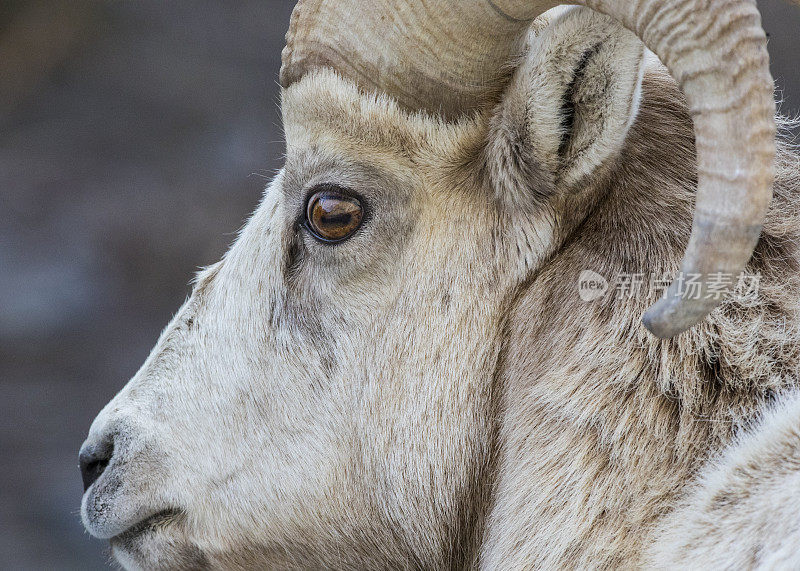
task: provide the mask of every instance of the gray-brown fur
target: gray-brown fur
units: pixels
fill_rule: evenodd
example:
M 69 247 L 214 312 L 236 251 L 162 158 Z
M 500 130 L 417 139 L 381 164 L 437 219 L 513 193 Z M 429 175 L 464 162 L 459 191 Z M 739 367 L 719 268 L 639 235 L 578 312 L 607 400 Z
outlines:
M 597 205 L 520 293 L 508 320 L 501 375 L 504 391 L 499 442 L 496 496 L 483 553 L 489 567 L 514 568 L 536 564 L 545 567 L 615 567 L 640 565 L 648 532 L 672 506 L 707 458 L 719 452 L 737 432 L 743 430 L 776 395 L 800 384 L 800 334 L 798 330 L 800 238 L 800 155 L 786 142 L 781 141 L 774 203 L 750 269 L 762 273 L 760 298 L 747 306 L 729 301 L 698 328 L 667 342 L 646 335 L 638 323 L 648 299 L 622 299 L 616 294 L 588 304 L 579 298 L 576 285 L 581 271 L 589 268 L 611 279 L 618 273 L 675 273 L 690 229 L 695 178 L 691 122 L 673 80 L 654 72 L 645 78 L 641 110 L 626 145 L 611 171 Z

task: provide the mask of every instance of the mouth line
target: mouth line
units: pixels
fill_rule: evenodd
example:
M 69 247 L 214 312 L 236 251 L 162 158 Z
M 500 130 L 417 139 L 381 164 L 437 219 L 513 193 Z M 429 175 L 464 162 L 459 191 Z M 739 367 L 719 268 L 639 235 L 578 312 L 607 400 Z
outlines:
M 111 538 L 111 541 L 119 540 L 120 541 L 125 541 L 148 532 L 154 532 L 165 528 L 175 523 L 183 517 L 183 511 L 176 509 L 165 509 L 150 516 L 126 529 L 126 530 Z

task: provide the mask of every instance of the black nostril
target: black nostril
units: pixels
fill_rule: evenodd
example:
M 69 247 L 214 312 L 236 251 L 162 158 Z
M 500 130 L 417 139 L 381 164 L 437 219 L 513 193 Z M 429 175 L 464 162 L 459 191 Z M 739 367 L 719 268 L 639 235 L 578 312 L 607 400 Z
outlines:
M 113 451 L 113 446 L 109 443 L 106 445 L 87 447 L 80 452 L 79 457 L 79 462 L 84 488 L 84 492 L 99 478 L 109 464 Z

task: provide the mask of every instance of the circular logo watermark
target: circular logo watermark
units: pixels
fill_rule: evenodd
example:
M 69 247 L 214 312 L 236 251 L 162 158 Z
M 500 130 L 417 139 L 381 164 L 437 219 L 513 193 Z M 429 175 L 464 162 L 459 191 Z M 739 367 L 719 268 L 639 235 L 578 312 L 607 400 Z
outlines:
M 608 281 L 601 275 L 591 270 L 583 270 L 579 276 L 578 281 L 578 290 L 580 298 L 587 303 L 601 298 L 605 296 L 609 288 Z

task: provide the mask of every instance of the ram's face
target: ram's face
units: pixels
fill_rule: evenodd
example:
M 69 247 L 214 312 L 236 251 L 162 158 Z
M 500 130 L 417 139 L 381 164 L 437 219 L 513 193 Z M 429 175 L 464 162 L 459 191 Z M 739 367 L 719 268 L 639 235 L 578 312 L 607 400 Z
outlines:
M 115 555 L 126 565 L 148 568 L 252 560 L 277 565 L 346 561 L 358 546 L 383 538 L 376 565 L 409 558 L 408 537 L 432 543 L 419 552 L 437 553 L 460 538 L 477 481 L 489 445 L 488 397 L 498 344 L 500 306 L 512 284 L 502 246 L 503 218 L 473 169 L 481 126 L 478 121 L 443 128 L 428 118 L 406 116 L 389 103 L 365 97 L 332 74 L 320 74 L 293 87 L 285 93 L 287 164 L 266 191 L 263 201 L 224 260 L 199 275 L 193 294 L 169 326 L 141 371 L 95 420 L 84 454 L 109 461 L 84 498 L 82 512 L 86 526 L 96 537 L 111 537 Z
M 305 0 L 294 13 L 282 74 L 287 164 L 266 191 L 265 198 L 224 260 L 200 275 L 192 296 L 169 325 L 142 369 L 96 419 L 80 455 L 87 490 L 82 503 L 83 522 L 93 536 L 110 538 L 116 557 L 128 567 L 339 568 L 451 568 L 473 563 L 493 469 L 490 460 L 501 387 L 494 386 L 505 318 L 521 288 L 591 212 L 603 195 L 638 108 L 644 49 L 639 39 L 612 20 L 585 9 L 567 10 L 528 37 L 529 51 L 513 74 L 500 71 L 522 44 L 529 22 L 549 2 L 445 2 L 406 0 L 396 9 L 388 0 L 363 11 L 360 0 Z M 627 2 L 598 3 L 650 38 L 720 34 L 706 51 L 655 42 L 683 78 L 699 110 L 698 163 L 721 175 L 701 177 L 694 231 L 685 269 L 729 271 L 749 258 L 769 191 L 771 91 L 764 91 L 763 37 L 753 3 L 736 0 L 728 18 L 742 26 L 682 17 L 686 3 L 645 0 L 640 20 Z M 674 291 L 655 313 L 650 327 L 669 336 L 701 319 L 714 304 L 682 300 Z M 738 96 L 755 119 L 740 134 Z M 708 99 L 721 85 L 737 92 L 720 103 Z M 719 61 L 744 62 L 732 71 L 727 77 L 715 64 Z M 355 16 L 369 20 L 362 27 L 341 25 Z M 740 149 L 745 134 L 762 149 Z M 658 29 L 661 22 L 681 22 L 676 30 Z M 372 30 L 354 41 L 352 29 Z

